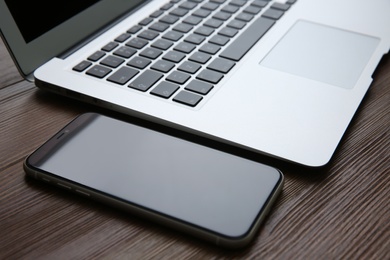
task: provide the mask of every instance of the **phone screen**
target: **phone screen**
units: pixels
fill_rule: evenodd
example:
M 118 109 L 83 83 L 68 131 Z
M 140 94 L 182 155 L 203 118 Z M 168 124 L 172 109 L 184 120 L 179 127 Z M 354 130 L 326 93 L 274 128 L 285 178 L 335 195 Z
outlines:
M 128 203 L 139 206 L 191 225 L 228 237 L 241 237 L 248 233 L 263 209 L 281 181 L 281 173 L 274 168 L 224 152 L 143 127 L 100 115 L 85 114 L 75 120 L 61 131 L 46 144 L 41 147 L 27 159 L 27 165 L 40 173 L 57 176 L 63 179 Z M 80 120 L 84 117 L 90 117 L 90 120 Z M 78 120 L 84 122 L 77 126 Z

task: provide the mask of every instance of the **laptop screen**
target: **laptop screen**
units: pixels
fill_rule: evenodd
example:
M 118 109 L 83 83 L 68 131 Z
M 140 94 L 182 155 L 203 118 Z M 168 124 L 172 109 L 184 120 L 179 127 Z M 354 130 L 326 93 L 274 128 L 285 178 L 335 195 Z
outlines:
M 0 23 L 1 35 L 21 73 L 25 77 L 31 79 L 33 71 L 47 61 L 68 51 L 77 44 L 81 43 L 119 18 L 127 14 L 147 0 L 118 1 L 108 0 L 59 1 L 54 1 L 32 0 L 28 1 L 14 0 L 0 0 Z
M 26 43 L 28 43 L 53 28 L 86 9 L 100 0 L 92 0 L 74 1 L 70 5 L 68 1 L 44 1 L 40 0 L 32 1 L 10 0 L 5 0 L 8 7 Z M 25 12 L 25 10 L 34 10 L 34 12 Z M 56 10 L 49 12 L 45 10 Z M 23 8 L 19 7 L 23 6 Z

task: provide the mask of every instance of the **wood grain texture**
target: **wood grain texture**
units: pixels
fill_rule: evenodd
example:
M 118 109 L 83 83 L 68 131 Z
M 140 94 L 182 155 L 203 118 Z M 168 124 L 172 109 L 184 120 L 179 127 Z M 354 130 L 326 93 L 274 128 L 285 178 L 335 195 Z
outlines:
M 0 259 L 206 259 L 217 258 L 242 259 L 390 259 L 390 157 L 389 144 L 390 110 L 390 62 L 388 57 L 384 59 L 375 74 L 375 79 L 329 165 L 319 169 L 308 169 L 260 156 L 256 158 L 282 170 L 286 178 L 283 192 L 261 228 L 253 244 L 242 250 L 234 251 L 218 248 L 188 236 L 117 210 L 26 178 L 22 168 L 22 162 L 29 153 L 79 113 L 93 111 L 118 116 L 114 113 L 39 91 L 32 83 L 22 80 L 2 42 L 0 48 L 0 216 Z
M 0 40 L 0 69 L 1 73 L 0 84 L 0 88 L 3 88 L 8 86 L 18 81 L 22 81 L 23 79 L 18 72 L 18 71 L 15 65 L 14 65 L 11 57 L 7 51 L 6 47 L 1 39 Z

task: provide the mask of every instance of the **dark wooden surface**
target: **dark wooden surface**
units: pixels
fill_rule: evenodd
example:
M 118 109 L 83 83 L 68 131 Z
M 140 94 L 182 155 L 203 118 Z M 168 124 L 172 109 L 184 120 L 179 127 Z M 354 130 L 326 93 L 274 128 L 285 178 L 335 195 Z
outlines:
M 389 149 L 390 105 L 390 58 L 384 58 L 375 74 L 375 79 L 329 165 L 320 169 L 310 170 L 267 158 L 260 159 L 282 170 L 286 178 L 283 192 L 261 228 L 253 244 L 244 249 L 235 251 L 222 249 L 169 229 L 41 183 L 26 178 L 21 163 L 29 153 L 78 114 L 88 111 L 94 111 L 117 117 L 114 113 L 40 91 L 33 84 L 22 79 L 2 42 L 0 42 L 0 232 L 0 259 L 127 259 L 167 258 L 171 259 L 228 258 L 294 259 L 390 259 L 390 153 Z

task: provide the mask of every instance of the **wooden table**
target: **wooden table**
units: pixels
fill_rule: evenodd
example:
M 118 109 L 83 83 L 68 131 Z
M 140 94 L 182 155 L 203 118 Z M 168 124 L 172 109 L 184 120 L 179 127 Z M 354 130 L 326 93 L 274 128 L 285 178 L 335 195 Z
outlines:
M 38 90 L 33 83 L 22 80 L 4 45 L 0 42 L 0 220 L 0 259 L 85 259 L 98 258 L 108 259 L 129 258 L 133 259 L 166 258 L 172 259 L 247 258 L 278 259 L 390 259 L 390 137 L 390 58 L 384 58 L 375 74 L 375 79 L 329 165 L 320 169 L 307 169 L 267 158 L 261 160 L 282 170 L 286 178 L 283 191 L 259 232 L 253 244 L 242 250 L 231 250 L 221 249 L 188 236 L 117 210 L 26 178 L 22 166 L 24 157 L 78 114 L 89 111 L 94 111 L 113 116 L 117 114 Z

